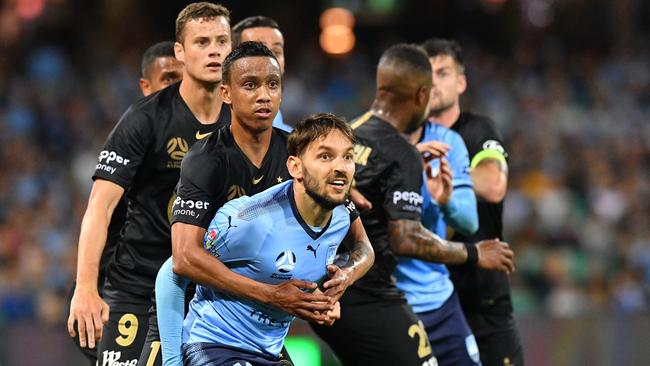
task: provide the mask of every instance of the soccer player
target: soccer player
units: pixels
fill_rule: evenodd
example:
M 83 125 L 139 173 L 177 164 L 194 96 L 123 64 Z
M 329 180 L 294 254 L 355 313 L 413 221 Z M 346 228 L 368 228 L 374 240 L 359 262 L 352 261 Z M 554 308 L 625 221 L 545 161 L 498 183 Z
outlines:
M 253 16 L 244 19 L 236 24 L 232 29 L 232 33 L 233 47 L 242 42 L 251 41 L 255 41 L 263 43 L 274 55 L 280 65 L 281 74 L 284 74 L 285 67 L 284 46 L 284 38 L 277 22 L 270 18 L 263 16 Z M 273 126 L 281 129 L 287 132 L 291 132 L 294 127 L 284 122 L 281 111 L 278 112 L 273 122 Z
M 144 54 L 142 59 L 141 70 L 142 75 L 139 81 L 139 85 L 143 95 L 147 96 L 181 80 L 183 73 L 183 63 L 175 58 L 174 47 L 174 43 L 170 41 L 164 41 L 155 44 L 147 49 Z
M 314 326 L 315 330 L 333 349 L 345 365 L 434 365 L 436 361 L 422 324 L 412 311 L 395 285 L 393 274 L 396 263 L 396 255 L 406 256 L 444 263 L 477 263 L 483 267 L 507 270 L 511 264 L 507 244 L 494 240 L 482 242 L 475 246 L 466 246 L 460 243 L 443 240 L 424 228 L 420 222 L 421 208 L 423 201 L 421 194 L 423 170 L 422 159 L 418 151 L 401 134 L 422 124 L 427 114 L 431 82 L 431 67 L 424 51 L 419 46 L 400 44 L 391 47 L 382 54 L 377 69 L 375 98 L 370 110 L 352 123 L 357 141 L 355 148 L 356 171 L 355 175 L 356 187 L 372 204 L 373 209 L 362 214 L 363 223 L 371 239 L 375 254 L 375 263 L 366 275 L 347 290 L 341 301 L 342 317 L 331 327 Z
M 465 319 L 447 269 L 446 265 L 399 256 L 395 274 L 398 288 L 404 292 L 407 301 L 422 321 L 434 354 L 440 365 L 480 365 L 478 348 L 470 328 Z M 433 183 L 423 187 L 422 194 L 424 202 L 422 209 L 422 222 L 425 227 L 442 238 L 446 237 L 447 227 L 471 236 L 478 228 L 476 201 L 469 172 L 469 161 L 467 149 L 460 135 L 446 127 L 426 121 L 423 126 L 410 135 L 416 138 L 418 151 L 430 158 L 426 169 L 437 173 Z
M 182 10 L 177 18 L 175 52 L 177 58 L 184 63 L 183 80 L 143 99 L 130 107 L 110 134 L 96 166 L 94 182 L 80 232 L 76 290 L 72 300 L 68 329 L 72 337 L 76 334 L 74 323 L 78 325 L 81 346 L 92 348 L 100 340 L 98 352 L 99 364 L 132 363 L 137 361 L 142 349 L 148 324 L 148 313 L 156 274 L 161 265 L 171 254 L 169 209 L 173 201 L 173 188 L 178 180 L 180 163 L 191 145 L 230 121 L 229 109 L 223 109 L 218 87 L 221 81 L 221 63 L 230 50 L 229 11 L 222 6 L 209 3 L 193 3 Z M 114 257 L 108 268 L 102 298 L 97 291 L 98 266 L 107 235 L 108 221 L 117 203 L 125 191 L 129 202 L 126 218 Z M 152 344 L 150 358 L 159 358 L 157 344 Z
M 177 60 L 174 55 L 173 43 L 168 41 L 164 41 L 155 44 L 149 47 L 142 56 L 142 75 L 139 81 L 140 89 L 145 97 L 181 80 L 183 64 Z M 124 223 L 127 208 L 126 198 L 123 196 L 113 211 L 107 231 L 107 238 L 105 246 L 101 256 L 98 273 L 98 292 L 101 297 L 106 268 L 110 259 L 114 253 L 117 242 L 120 236 L 120 231 Z M 97 361 L 97 350 L 86 347 L 81 348 L 79 344 L 78 333 L 73 339 L 75 343 L 89 360 L 91 365 L 94 366 Z M 71 302 L 74 291 L 76 286 L 73 283 L 68 301 Z
M 229 202 L 220 209 L 211 223 L 204 242 L 205 248 L 227 268 L 234 283 L 246 283 L 247 277 L 255 280 L 271 290 L 284 283 L 290 283 L 311 292 L 328 279 L 328 269 L 332 269 L 338 246 L 348 233 L 350 222 L 348 208 L 344 205 L 354 174 L 353 147 L 354 136 L 348 124 L 334 115 L 322 113 L 310 117 L 298 124 L 288 140 L 289 159 L 285 162 L 293 179 L 250 197 L 243 197 Z M 198 286 L 195 299 L 191 302 L 189 313 L 185 321 L 182 350 L 184 363 L 208 362 L 213 365 L 231 364 L 277 365 L 282 364 L 278 357 L 290 324 L 294 316 L 281 309 L 245 296 L 239 296 L 230 292 Z M 158 294 L 172 290 L 165 288 L 178 279 L 172 279 L 171 264 L 169 260 L 161 269 L 156 286 Z M 168 352 L 166 340 L 170 335 L 162 333 L 163 349 Z M 372 256 L 366 256 L 367 265 L 362 267 L 368 269 L 372 261 Z M 168 319 L 161 314 L 161 331 Z M 159 312 L 164 308 L 161 302 Z
M 273 118 L 277 112 L 281 101 L 281 74 L 277 60 L 265 46 L 257 42 L 245 42 L 234 48 L 224 62 L 224 73 L 221 91 L 225 102 L 230 105 L 233 123 L 193 147 L 183 163 L 173 210 L 172 239 L 174 260 L 174 272 L 196 283 L 272 305 L 294 315 L 320 322 L 325 316 L 314 312 L 329 310 L 331 306 L 321 302 L 327 299 L 336 302 L 344 290 L 364 272 L 363 266 L 369 266 L 364 258 L 372 255 L 372 250 L 356 212 L 350 204 L 353 240 L 351 260 L 343 267 L 332 272 L 333 281 L 326 285 L 326 296 L 306 294 L 294 283 L 287 282 L 274 289 L 253 281 L 243 282 L 234 282 L 223 264 L 204 250 L 202 242 L 208 226 L 217 209 L 230 200 L 245 195 L 251 195 L 291 178 L 286 163 L 288 157 L 286 133 L 272 126 Z M 157 293 L 157 299 L 166 294 Z
M 479 230 L 475 234 L 470 236 L 457 232 L 451 239 L 467 242 L 491 238 L 502 238 L 502 202 L 507 190 L 507 154 L 502 144 L 500 135 L 489 118 L 466 112 L 460 112 L 459 97 L 465 90 L 467 85 L 461 49 L 457 42 L 433 38 L 423 44 L 433 68 L 433 91 L 431 95 L 431 111 L 430 120 L 452 129 L 461 135 L 469 151 L 471 176 L 478 203 Z M 496 365 L 503 366 L 515 365 L 520 366 L 524 364 L 523 352 L 521 343 L 513 316 L 508 277 L 503 273 L 488 271 L 472 266 L 450 266 L 451 277 L 459 296 L 463 310 L 477 340 L 483 365 L 488 366 Z

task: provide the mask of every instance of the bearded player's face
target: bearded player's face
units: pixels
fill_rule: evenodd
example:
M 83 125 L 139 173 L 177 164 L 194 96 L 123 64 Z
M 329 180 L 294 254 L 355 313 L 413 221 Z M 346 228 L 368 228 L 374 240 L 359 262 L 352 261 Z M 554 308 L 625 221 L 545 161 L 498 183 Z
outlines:
M 430 114 L 436 115 L 450 108 L 459 102 L 459 97 L 465 90 L 466 84 L 465 75 L 461 72 L 461 68 L 450 55 L 441 55 L 439 56 L 428 58 L 432 67 L 432 89 L 430 97 Z
M 183 31 L 183 39 L 182 43 L 176 43 L 175 47 L 176 57 L 184 63 L 186 75 L 200 82 L 213 83 L 217 83 L 221 82 L 222 76 L 222 64 L 225 58 L 231 52 L 231 43 L 230 26 L 226 18 L 220 16 L 209 19 L 199 19 L 191 20 L 187 22 Z

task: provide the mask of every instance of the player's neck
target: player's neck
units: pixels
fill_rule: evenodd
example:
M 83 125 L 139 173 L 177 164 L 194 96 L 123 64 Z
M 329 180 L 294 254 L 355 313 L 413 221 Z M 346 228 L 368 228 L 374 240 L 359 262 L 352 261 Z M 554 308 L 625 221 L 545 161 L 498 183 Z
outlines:
M 211 83 L 203 83 L 184 74 L 184 78 L 181 82 L 179 89 L 181 97 L 195 117 L 201 124 L 210 124 L 214 123 L 218 120 L 222 106 L 222 99 L 219 90 L 219 84 Z
M 332 214 L 332 210 L 328 210 L 317 204 L 305 190 L 304 186 L 301 184 L 297 184 L 294 180 L 293 188 L 294 198 L 299 214 L 304 222 L 313 227 L 324 227 L 329 220 Z
M 370 110 L 374 115 L 395 127 L 400 133 L 404 132 L 408 126 L 409 118 L 404 112 L 408 108 L 402 108 L 399 106 L 392 103 L 387 103 L 380 100 L 376 99 L 371 106 Z
M 455 124 L 459 117 L 461 112 L 458 102 L 451 107 L 442 111 L 434 112 L 429 119 L 432 122 L 442 125 L 447 128 L 451 128 Z
M 272 137 L 272 128 L 262 131 L 256 131 L 249 128 L 241 122 L 233 115 L 233 120 L 231 124 L 231 133 L 236 143 L 249 160 L 259 169 L 270 146 L 270 142 Z

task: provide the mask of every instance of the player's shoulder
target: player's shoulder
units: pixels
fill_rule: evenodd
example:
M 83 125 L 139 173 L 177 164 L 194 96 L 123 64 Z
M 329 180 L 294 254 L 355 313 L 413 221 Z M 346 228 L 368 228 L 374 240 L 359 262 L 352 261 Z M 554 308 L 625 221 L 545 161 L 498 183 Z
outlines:
M 405 139 L 401 135 L 392 125 L 375 116 L 370 116 L 365 122 L 355 125 L 355 121 L 351 122 L 354 129 L 355 136 L 358 145 L 366 146 L 372 149 L 375 155 L 387 160 L 397 160 L 402 159 L 407 155 L 417 155 L 417 150 Z
M 493 119 L 487 116 L 473 113 L 469 112 L 462 112 L 458 122 L 463 127 L 472 131 L 476 131 L 485 133 L 490 134 L 496 134 L 497 132 L 496 125 Z
M 207 137 L 198 141 L 192 146 L 187 154 L 183 159 L 182 164 L 182 169 L 196 169 L 205 171 L 210 170 L 223 165 L 228 156 L 229 143 L 228 142 L 229 137 L 228 132 L 229 124 L 215 131 Z
M 135 114 L 157 115 L 160 111 L 165 111 L 171 108 L 171 103 L 174 98 L 178 96 L 179 90 L 179 83 L 176 83 L 140 99 L 131 105 L 127 112 Z
M 251 196 L 243 196 L 229 201 L 222 206 L 215 217 L 215 221 L 222 221 L 228 217 L 233 222 L 238 222 L 242 227 L 246 227 L 250 226 L 250 230 L 254 231 L 256 227 L 261 227 L 259 219 L 270 224 L 280 220 L 278 215 L 285 216 L 286 209 L 289 200 L 287 190 L 290 189 L 291 180 L 280 184 L 275 185 L 263 191 Z

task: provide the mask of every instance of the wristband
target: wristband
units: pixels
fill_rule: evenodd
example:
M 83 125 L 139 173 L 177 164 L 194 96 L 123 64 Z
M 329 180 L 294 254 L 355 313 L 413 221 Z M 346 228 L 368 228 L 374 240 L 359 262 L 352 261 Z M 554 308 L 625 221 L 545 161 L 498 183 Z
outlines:
M 472 265 L 476 265 L 478 261 L 478 250 L 474 244 L 464 243 L 467 253 L 467 258 L 465 263 L 468 264 Z

